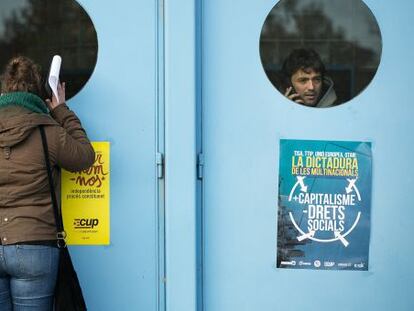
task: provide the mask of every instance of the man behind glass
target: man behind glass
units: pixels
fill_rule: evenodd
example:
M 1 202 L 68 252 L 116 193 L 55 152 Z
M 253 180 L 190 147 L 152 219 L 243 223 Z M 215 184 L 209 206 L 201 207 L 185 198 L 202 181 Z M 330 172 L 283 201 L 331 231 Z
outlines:
M 325 67 L 318 53 L 311 49 L 296 49 L 291 52 L 284 62 L 282 68 L 282 72 L 284 84 L 281 88 L 281 91 L 285 96 L 293 101 L 309 107 L 319 107 L 317 108 L 330 107 L 336 105 L 337 96 L 333 87 L 334 85 L 332 80 L 325 75 Z

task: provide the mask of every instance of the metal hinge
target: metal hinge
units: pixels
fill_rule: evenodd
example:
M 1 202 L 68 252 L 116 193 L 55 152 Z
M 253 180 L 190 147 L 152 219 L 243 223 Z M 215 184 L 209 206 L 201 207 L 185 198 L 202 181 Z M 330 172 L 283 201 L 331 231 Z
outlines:
M 203 179 L 204 175 L 204 157 L 203 153 L 199 153 L 197 159 L 197 178 L 199 179 Z
M 164 155 L 161 153 L 156 153 L 156 157 L 157 175 L 158 179 L 162 179 L 164 176 Z

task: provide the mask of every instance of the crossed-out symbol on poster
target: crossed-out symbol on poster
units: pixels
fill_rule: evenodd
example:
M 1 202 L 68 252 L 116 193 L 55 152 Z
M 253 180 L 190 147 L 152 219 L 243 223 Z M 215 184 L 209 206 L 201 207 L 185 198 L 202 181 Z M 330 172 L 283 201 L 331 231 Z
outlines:
M 307 232 L 303 231 L 294 219 L 292 212 L 288 213 L 294 226 L 300 234 L 297 237 L 298 241 L 309 239 L 317 242 L 328 243 L 334 242 L 339 240 L 346 248 L 350 242 L 345 238 L 356 228 L 361 216 L 361 211 L 358 211 L 352 225 L 345 231 L 346 210 L 351 207 L 355 207 L 362 200 L 358 189 L 356 185 L 357 178 L 353 179 L 345 179 L 349 183 L 344 183 L 343 193 L 314 193 L 308 192 L 308 187 L 305 183 L 305 176 L 296 176 L 297 180 L 291 190 L 288 201 L 290 202 L 294 201 L 305 207 L 302 213 L 307 215 L 308 221 Z M 325 232 L 332 233 L 331 237 L 326 238 L 327 234 L 322 238 L 317 238 L 318 232 Z M 348 220 L 346 223 L 350 223 Z

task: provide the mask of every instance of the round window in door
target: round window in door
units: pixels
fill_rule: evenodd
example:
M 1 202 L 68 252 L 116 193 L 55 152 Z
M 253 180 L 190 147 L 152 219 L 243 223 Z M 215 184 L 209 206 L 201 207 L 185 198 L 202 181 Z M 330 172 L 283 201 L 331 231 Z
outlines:
M 309 107 L 325 108 L 340 105 L 350 100 L 362 92 L 373 79 L 380 63 L 382 48 L 382 42 L 380 30 L 377 22 L 369 8 L 360 0 L 281 0 L 272 9 L 265 20 L 260 37 L 260 57 L 266 75 L 275 88 L 282 94 L 294 102 Z
M 66 83 L 66 97 L 71 98 L 80 91 L 90 78 L 96 65 L 98 45 L 95 28 L 89 16 L 76 0 L 0 0 L 0 71 L 2 71 L 9 59 L 20 54 L 32 59 L 42 67 L 43 75 L 47 75 L 53 55 L 59 54 L 62 58 L 62 65 L 60 73 L 60 79 Z

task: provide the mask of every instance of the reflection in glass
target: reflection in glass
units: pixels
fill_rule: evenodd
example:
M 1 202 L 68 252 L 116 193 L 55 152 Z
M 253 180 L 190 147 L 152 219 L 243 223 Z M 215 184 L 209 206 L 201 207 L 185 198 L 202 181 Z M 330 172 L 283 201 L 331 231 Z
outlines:
M 61 80 L 67 82 L 67 98 L 73 97 L 85 85 L 92 74 L 96 63 L 98 46 L 96 32 L 92 22 L 88 15 L 80 5 L 75 0 L 0 0 L 0 70 L 2 70 L 9 59 L 14 56 L 19 55 L 27 56 L 42 66 L 43 75 L 47 74 L 53 55 L 58 54 L 62 56 Z
M 260 45 L 260 52 L 262 63 L 268 77 L 272 84 L 282 92 L 280 88 L 280 72 L 283 62 L 292 50 L 299 48 L 312 48 L 320 55 L 327 69 L 327 74 L 334 81 L 336 94 L 338 98 L 338 104 L 348 101 L 359 94 L 372 80 L 380 63 L 382 44 L 380 31 L 374 16 L 367 6 L 360 0 L 281 0 L 273 8 L 267 17 L 261 32 Z

